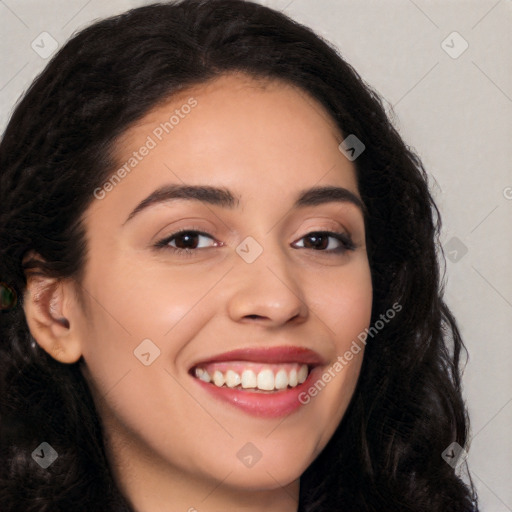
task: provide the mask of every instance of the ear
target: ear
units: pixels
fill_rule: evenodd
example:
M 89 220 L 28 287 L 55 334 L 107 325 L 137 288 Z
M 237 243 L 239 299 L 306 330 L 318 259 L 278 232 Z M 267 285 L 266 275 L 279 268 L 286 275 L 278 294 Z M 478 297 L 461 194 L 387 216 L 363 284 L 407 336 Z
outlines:
M 27 287 L 24 297 L 23 306 L 28 326 L 33 337 L 44 350 L 55 359 L 63 363 L 73 363 L 79 360 L 82 354 L 82 346 L 79 334 L 77 314 L 79 310 L 77 306 L 76 294 L 71 280 L 64 281 L 44 276 L 39 273 L 28 273 L 27 278 Z

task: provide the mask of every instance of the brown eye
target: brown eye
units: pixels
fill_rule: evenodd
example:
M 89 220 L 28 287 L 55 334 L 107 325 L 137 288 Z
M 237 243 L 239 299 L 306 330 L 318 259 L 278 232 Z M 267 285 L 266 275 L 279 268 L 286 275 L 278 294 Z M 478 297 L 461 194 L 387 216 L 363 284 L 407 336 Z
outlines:
M 308 248 L 319 249 L 323 250 L 327 248 L 329 244 L 329 236 L 323 233 L 313 233 L 304 237 L 305 242 L 304 247 Z
M 349 250 L 353 250 L 355 246 L 350 237 L 350 236 L 344 233 L 339 233 L 324 231 L 320 231 L 316 232 L 312 232 L 301 238 L 304 242 L 299 247 L 316 251 L 328 253 L 341 253 Z
M 177 248 L 184 249 L 196 249 L 199 243 L 199 236 L 201 236 L 196 233 L 190 232 L 185 232 L 174 237 Z
M 156 247 L 161 248 L 165 248 L 177 251 L 177 252 L 184 251 L 190 251 L 212 247 L 216 243 L 208 243 L 208 239 L 214 242 L 213 237 L 207 233 L 194 230 L 182 230 L 167 237 L 156 244 Z

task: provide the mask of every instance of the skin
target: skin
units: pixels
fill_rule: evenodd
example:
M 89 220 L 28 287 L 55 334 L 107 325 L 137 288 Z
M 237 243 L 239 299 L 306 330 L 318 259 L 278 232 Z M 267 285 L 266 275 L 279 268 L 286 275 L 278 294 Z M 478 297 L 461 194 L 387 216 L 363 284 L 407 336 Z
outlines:
M 291 345 L 310 348 L 322 355 L 326 371 L 370 323 L 372 287 L 365 242 L 364 220 L 361 210 L 350 202 L 333 202 L 302 208 L 292 208 L 300 191 L 315 186 L 340 186 L 359 196 L 354 165 L 337 148 L 344 138 L 323 107 L 303 92 L 281 82 L 260 82 L 241 74 L 230 74 L 183 92 L 155 108 L 121 137 L 116 148 L 121 166 L 173 112 L 193 96 L 198 104 L 101 200 L 95 199 L 84 215 L 89 253 L 82 282 L 29 279 L 25 309 L 29 325 L 38 343 L 61 362 L 73 362 L 80 359 L 105 427 L 108 454 L 116 478 L 137 512 L 240 510 L 297 511 L 300 476 L 330 439 L 343 416 L 355 389 L 364 351 L 360 351 L 314 399 L 285 418 L 259 418 L 217 400 L 201 389 L 187 372 L 193 363 L 237 348 Z M 149 206 L 127 221 L 134 208 L 161 185 L 185 183 L 229 188 L 240 202 L 234 209 L 182 199 Z M 173 253 L 170 247 L 155 249 L 154 244 L 183 228 L 209 233 L 189 257 Z M 349 234 L 356 248 L 332 254 L 304 245 L 313 231 L 331 231 Z M 133 355 L 143 339 L 151 339 L 161 354 L 147 367 Z M 248 263 L 234 250 L 249 235 L 264 249 L 254 262 Z M 248 469 L 236 454 L 249 441 L 262 453 L 261 459 Z M 329 238 L 328 250 L 340 246 L 335 238 Z

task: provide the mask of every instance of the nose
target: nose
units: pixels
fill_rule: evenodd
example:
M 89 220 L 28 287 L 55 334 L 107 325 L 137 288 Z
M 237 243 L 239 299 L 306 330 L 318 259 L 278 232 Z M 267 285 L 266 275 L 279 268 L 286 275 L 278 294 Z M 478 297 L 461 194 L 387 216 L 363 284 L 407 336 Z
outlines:
M 287 263 L 285 254 L 278 248 L 270 248 L 267 244 L 263 252 L 253 263 L 248 263 L 236 255 L 235 267 L 230 274 L 230 290 L 227 304 L 229 317 L 236 322 L 255 322 L 270 327 L 275 327 L 290 323 L 298 324 L 304 322 L 308 316 L 308 309 L 303 290 L 300 285 L 299 276 Z

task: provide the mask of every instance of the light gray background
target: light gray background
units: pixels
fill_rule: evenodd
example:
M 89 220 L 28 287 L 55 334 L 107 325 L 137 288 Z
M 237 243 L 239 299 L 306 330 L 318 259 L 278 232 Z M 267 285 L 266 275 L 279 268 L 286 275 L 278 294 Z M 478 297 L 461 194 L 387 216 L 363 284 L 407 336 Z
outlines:
M 366 81 L 386 99 L 388 109 L 394 108 L 394 122 L 404 138 L 419 154 L 432 178 L 432 186 L 444 219 L 443 240 L 448 258 L 446 268 L 446 298 L 458 319 L 471 357 L 464 373 L 464 391 L 472 421 L 472 444 L 468 459 L 470 469 L 479 491 L 482 510 L 492 512 L 512 511 L 512 338 L 512 277 L 510 259 L 512 252 L 512 0 L 267 0 L 260 3 L 282 10 L 335 44 Z M 0 0 L 0 130 L 4 129 L 15 102 L 47 62 L 32 49 L 31 42 L 40 41 L 41 32 L 47 32 L 62 46 L 72 33 L 93 21 L 150 2 L 138 0 Z M 465 40 L 469 48 L 454 59 L 444 49 L 456 56 L 465 46 Z M 450 35 L 455 31 L 462 37 Z

